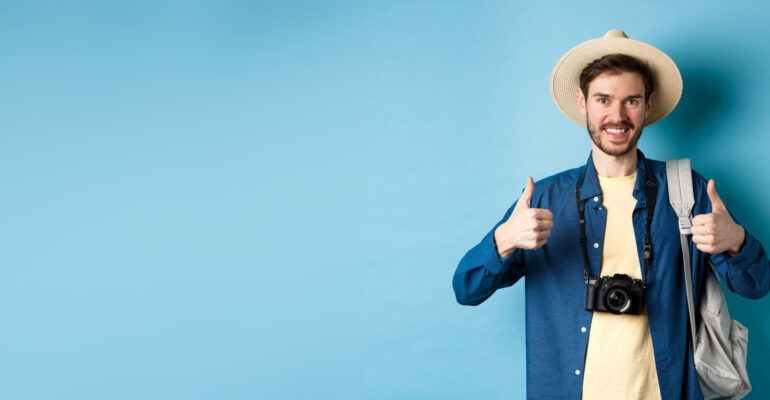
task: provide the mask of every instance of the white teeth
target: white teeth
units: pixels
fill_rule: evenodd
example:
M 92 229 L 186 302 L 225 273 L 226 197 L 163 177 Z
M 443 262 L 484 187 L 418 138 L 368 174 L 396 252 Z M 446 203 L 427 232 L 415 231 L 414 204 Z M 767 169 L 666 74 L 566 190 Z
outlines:
M 624 130 L 626 129 L 609 129 L 608 127 L 607 131 L 614 134 L 620 134 L 626 131 Z

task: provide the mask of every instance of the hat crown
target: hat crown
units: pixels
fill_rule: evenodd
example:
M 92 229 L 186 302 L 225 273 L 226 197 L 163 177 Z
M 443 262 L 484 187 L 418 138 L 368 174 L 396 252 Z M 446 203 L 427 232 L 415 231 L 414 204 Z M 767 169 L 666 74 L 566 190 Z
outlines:
M 612 37 L 617 38 L 628 38 L 628 37 L 622 30 L 618 30 L 614 29 L 616 30 L 611 30 L 607 32 L 604 36 L 606 38 L 610 38 Z

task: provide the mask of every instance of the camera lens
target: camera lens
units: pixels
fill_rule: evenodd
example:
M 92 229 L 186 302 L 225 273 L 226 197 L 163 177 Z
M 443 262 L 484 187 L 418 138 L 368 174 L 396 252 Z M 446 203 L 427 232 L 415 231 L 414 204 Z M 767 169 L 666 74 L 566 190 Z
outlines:
M 629 297 L 625 290 L 621 288 L 611 288 L 607 293 L 605 298 L 605 302 L 606 308 L 612 312 L 620 314 L 626 312 L 630 308 L 631 302 Z

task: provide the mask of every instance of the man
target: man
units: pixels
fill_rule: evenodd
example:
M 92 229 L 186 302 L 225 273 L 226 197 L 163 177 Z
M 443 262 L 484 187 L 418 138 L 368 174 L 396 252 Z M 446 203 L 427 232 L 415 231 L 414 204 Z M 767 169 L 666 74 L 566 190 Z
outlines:
M 563 113 L 588 129 L 592 150 L 586 165 L 534 182 L 530 176 L 524 192 L 489 233 L 462 258 L 452 280 L 458 303 L 478 306 L 500 288 L 511 286 L 525 275 L 527 351 L 527 392 L 529 398 L 648 399 L 703 398 L 693 364 L 677 217 L 669 203 L 664 162 L 648 159 L 636 148 L 643 128 L 663 118 L 677 105 L 682 89 L 681 75 L 672 60 L 661 51 L 645 43 L 627 38 L 622 31 L 609 31 L 605 37 L 584 42 L 568 52 L 555 67 L 551 80 L 552 95 Z M 709 258 L 729 289 L 747 298 L 762 298 L 770 288 L 770 266 L 763 245 L 734 220 L 716 192 L 714 182 L 693 171 L 694 202 L 691 253 L 696 302 L 702 274 Z M 598 296 L 597 277 L 608 277 L 628 284 L 628 290 L 620 294 L 604 292 Z

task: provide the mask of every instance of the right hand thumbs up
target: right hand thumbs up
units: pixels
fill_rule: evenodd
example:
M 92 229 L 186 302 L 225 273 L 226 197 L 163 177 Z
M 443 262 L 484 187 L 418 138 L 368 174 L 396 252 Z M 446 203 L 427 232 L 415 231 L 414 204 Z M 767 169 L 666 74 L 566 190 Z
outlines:
M 528 181 L 526 186 L 515 207 L 515 209 L 522 208 L 530 208 L 532 195 L 534 190 L 534 182 L 531 176 L 528 176 Z
M 508 219 L 497 228 L 494 233 L 495 242 L 497 246 L 498 255 L 502 258 L 512 254 L 517 248 L 530 249 L 536 249 L 542 247 L 550 236 L 553 225 L 553 214 L 547 209 L 531 208 L 531 201 L 535 186 L 532 178 L 528 176 L 528 182 L 514 209 Z

